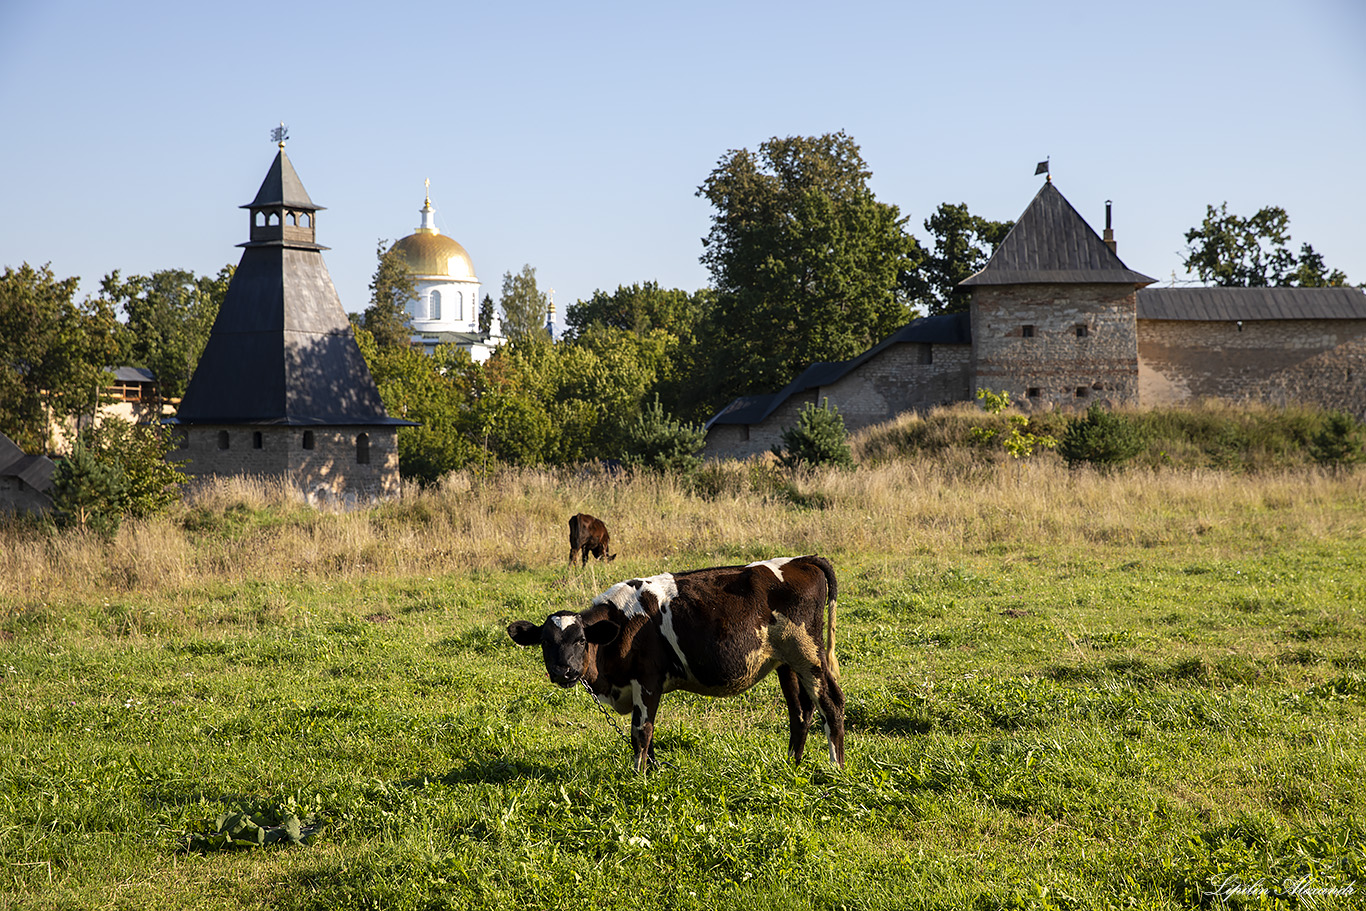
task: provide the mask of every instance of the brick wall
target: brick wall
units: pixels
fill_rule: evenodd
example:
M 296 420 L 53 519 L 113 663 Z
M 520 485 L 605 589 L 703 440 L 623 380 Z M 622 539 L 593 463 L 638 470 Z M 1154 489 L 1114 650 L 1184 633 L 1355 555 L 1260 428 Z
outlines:
M 180 463 L 190 477 L 249 475 L 266 478 L 288 478 L 313 498 L 389 496 L 398 492 L 399 479 L 396 429 L 388 427 L 331 426 L 310 428 L 292 427 L 196 425 L 183 429 L 182 445 L 167 457 Z M 364 448 L 358 444 L 362 434 L 369 444 Z M 359 462 L 363 448 L 369 462 Z
M 970 398 L 980 388 L 1010 392 L 1012 401 L 1026 408 L 1084 408 L 1097 401 L 1109 405 L 1138 404 L 1138 362 L 1135 288 L 1131 285 L 1098 284 L 985 286 L 974 288 L 971 304 L 972 334 L 975 358 Z
M 1255 400 L 1277 405 L 1300 402 L 1366 415 L 1366 320 L 1280 320 L 1234 321 L 1144 320 L 1138 323 L 1140 401 L 1144 407 L 1155 407 L 1214 397 L 1232 401 Z

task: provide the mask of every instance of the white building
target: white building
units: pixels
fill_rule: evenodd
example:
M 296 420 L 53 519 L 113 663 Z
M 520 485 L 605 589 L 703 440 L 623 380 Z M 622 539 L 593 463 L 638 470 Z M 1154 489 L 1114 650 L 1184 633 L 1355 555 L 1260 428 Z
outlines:
M 435 225 L 432 203 L 428 195 L 421 210 L 421 223 L 413 233 L 397 241 L 394 247 L 407 266 L 414 282 L 416 296 L 406 306 L 413 330 L 413 342 L 430 350 L 441 344 L 455 345 L 469 351 L 474 361 L 482 362 L 505 341 L 496 309 L 488 332 L 479 330 L 480 285 L 471 258 L 461 244 L 441 233 Z

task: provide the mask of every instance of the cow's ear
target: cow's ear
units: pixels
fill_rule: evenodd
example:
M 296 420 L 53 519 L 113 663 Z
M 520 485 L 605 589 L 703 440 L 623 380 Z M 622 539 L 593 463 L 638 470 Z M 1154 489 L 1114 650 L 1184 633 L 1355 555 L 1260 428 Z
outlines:
M 587 626 L 585 630 L 585 637 L 588 642 L 599 645 L 604 645 L 608 644 L 616 639 L 620 631 L 619 625 L 613 621 L 604 619 Z
M 509 635 L 519 646 L 528 646 L 540 644 L 541 640 L 541 634 L 540 627 L 526 620 L 519 620 L 510 624 L 507 629 Z

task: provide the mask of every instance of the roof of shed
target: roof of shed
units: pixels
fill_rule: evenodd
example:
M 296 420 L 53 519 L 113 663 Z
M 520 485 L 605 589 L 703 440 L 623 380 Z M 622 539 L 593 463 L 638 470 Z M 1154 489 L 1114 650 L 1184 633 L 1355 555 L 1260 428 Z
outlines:
M 1042 187 L 994 253 L 985 268 L 961 282 L 959 286 L 1054 283 L 1062 284 L 1095 283 L 1144 285 L 1156 280 L 1127 268 L 1112 249 L 1104 242 L 1049 180 Z
M 1197 288 L 1147 288 L 1139 290 L 1137 296 L 1137 318 L 1153 320 L 1198 320 L 1202 321 L 1316 319 L 1366 319 L 1366 293 L 1355 287 L 1311 288 L 1289 287 L 1254 288 L 1238 287 L 1201 287 Z
M 45 455 L 28 455 L 4 433 L 0 433 L 0 476 L 16 477 L 35 490 L 44 491 L 51 487 L 51 480 L 55 470 L 55 463 Z

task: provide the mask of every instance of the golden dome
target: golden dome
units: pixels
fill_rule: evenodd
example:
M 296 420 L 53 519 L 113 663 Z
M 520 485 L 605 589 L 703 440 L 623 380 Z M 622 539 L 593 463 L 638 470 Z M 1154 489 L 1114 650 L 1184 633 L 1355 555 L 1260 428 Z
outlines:
M 458 280 L 465 279 L 474 280 L 476 276 L 472 262 L 467 252 L 459 243 L 444 235 L 420 229 L 417 233 L 406 236 L 395 243 L 394 248 L 404 260 L 410 273 L 416 277 L 446 277 Z

